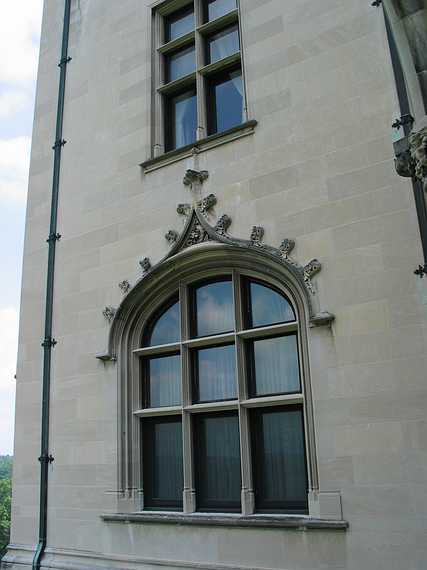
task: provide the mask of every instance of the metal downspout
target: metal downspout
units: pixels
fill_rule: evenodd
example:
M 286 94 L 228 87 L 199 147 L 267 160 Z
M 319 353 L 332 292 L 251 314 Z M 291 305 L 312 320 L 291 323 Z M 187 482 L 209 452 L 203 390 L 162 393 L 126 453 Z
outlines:
M 54 460 L 49 451 L 49 425 L 50 403 L 51 363 L 51 352 L 56 343 L 52 336 L 52 325 L 55 259 L 56 243 L 60 236 L 57 231 L 58 197 L 62 146 L 66 143 L 62 138 L 66 73 L 67 63 L 71 60 L 68 56 L 68 46 L 70 15 L 70 6 L 71 0 L 65 0 L 64 17 L 62 39 L 61 58 L 59 64 L 60 72 L 57 111 L 55 140 L 53 148 L 54 152 L 54 161 L 51 203 L 50 226 L 48 240 L 48 257 L 45 314 L 45 330 L 43 344 L 42 410 L 41 419 L 41 453 L 39 458 L 40 464 L 39 535 L 39 540 L 32 564 L 33 570 L 39 570 L 46 545 L 47 535 L 48 476 L 49 464 Z

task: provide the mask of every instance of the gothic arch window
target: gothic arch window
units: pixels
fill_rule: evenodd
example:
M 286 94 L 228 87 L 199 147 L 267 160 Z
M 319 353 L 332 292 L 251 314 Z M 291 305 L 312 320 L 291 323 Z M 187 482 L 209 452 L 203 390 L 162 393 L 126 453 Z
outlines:
M 308 347 L 309 327 L 329 326 L 335 316 L 320 309 L 312 278 L 322 267 L 316 258 L 301 266 L 291 255 L 296 241 L 287 238 L 276 248 L 263 243 L 263 228 L 254 225 L 248 240 L 233 237 L 227 232 L 232 220 L 226 215 L 220 216 L 214 226 L 209 224 L 210 211 L 216 203 L 215 195 L 210 195 L 193 205 L 179 204 L 176 211 L 186 219 L 181 234 L 171 229 L 165 236 L 171 247 L 165 257 L 153 267 L 147 257 L 139 262 L 144 274 L 132 288 L 127 280 L 119 284 L 125 296 L 117 309 L 106 307 L 102 314 L 111 322 L 107 351 L 97 355 L 102 361 L 118 361 L 118 508 L 120 512 L 159 510 L 192 512 L 280 513 L 319 513 L 319 485 Z M 183 181 L 207 174 L 188 170 Z
M 181 281 L 176 290 L 154 308 L 145 320 L 139 346 L 131 349 L 136 362 L 134 368 L 132 414 L 139 424 L 141 455 L 139 471 L 142 509 L 217 512 L 267 512 L 308 513 L 308 482 L 304 408 L 305 402 L 298 310 L 286 288 L 256 273 L 233 269 L 218 276 L 217 272 Z

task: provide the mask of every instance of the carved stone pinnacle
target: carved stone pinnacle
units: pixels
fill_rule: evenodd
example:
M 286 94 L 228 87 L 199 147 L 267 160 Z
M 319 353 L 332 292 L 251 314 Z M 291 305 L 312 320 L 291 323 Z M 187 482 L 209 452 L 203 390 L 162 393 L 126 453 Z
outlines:
M 178 204 L 177 209 L 177 213 L 180 215 L 188 215 L 191 211 L 192 208 L 191 208 L 190 204 L 184 203 L 182 204 Z
M 288 259 L 290 254 L 293 250 L 295 246 L 295 240 L 291 239 L 284 239 L 281 244 L 279 248 L 280 253 L 281 251 L 282 258 L 287 260 Z
M 314 294 L 315 292 L 311 282 L 311 278 L 321 270 L 321 263 L 316 259 L 312 259 L 309 263 L 305 265 L 303 269 L 304 281 L 306 285 L 310 292 Z
M 116 310 L 114 307 L 110 306 L 106 306 L 104 310 L 102 312 L 103 315 L 108 322 L 111 322 L 115 316 Z
M 144 257 L 139 263 L 143 273 L 145 273 L 149 271 L 151 267 L 151 263 L 148 257 Z
M 173 244 L 178 240 L 179 234 L 175 230 L 170 230 L 165 234 L 165 238 L 171 246 Z
M 201 184 L 209 177 L 208 171 L 202 170 L 204 171 L 199 171 L 191 169 L 187 169 L 183 179 L 183 184 L 187 186 L 191 186 L 195 183 Z
M 201 200 L 198 204 L 198 208 L 201 213 L 205 214 L 212 208 L 216 205 L 217 201 L 217 200 L 214 194 L 209 194 L 209 195 Z
M 228 215 L 224 214 L 218 220 L 215 226 L 215 230 L 217 234 L 223 235 L 225 234 L 230 226 L 232 221 L 230 217 Z
M 253 226 L 252 229 L 250 237 L 250 241 L 251 241 L 253 245 L 262 245 L 262 241 L 264 234 L 264 228 L 260 226 Z
M 123 280 L 123 281 L 118 284 L 118 285 L 124 295 L 125 294 L 130 290 L 131 286 L 128 280 Z

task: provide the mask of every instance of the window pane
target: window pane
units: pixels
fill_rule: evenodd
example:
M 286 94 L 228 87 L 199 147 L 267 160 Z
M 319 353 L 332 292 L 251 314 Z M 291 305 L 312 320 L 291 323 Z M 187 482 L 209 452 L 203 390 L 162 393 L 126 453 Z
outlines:
M 176 302 L 162 314 L 153 324 L 150 337 L 149 346 L 154 346 L 171 343 L 179 342 L 181 337 L 180 332 L 180 319 L 179 302 Z
M 256 327 L 285 322 L 295 321 L 295 314 L 288 300 L 282 295 L 270 288 L 251 281 L 249 287 L 250 318 L 249 326 Z
M 212 63 L 222 59 L 239 51 L 240 47 L 238 29 L 237 25 L 230 28 L 228 28 L 208 38 L 207 43 L 207 63 Z
M 167 418 L 144 420 L 142 424 L 143 434 L 143 469 L 144 479 L 143 483 L 144 493 L 144 507 L 172 508 L 182 507 L 183 477 L 182 438 L 181 419 Z
M 279 337 L 252 341 L 252 372 L 254 376 L 252 379 L 252 391 L 254 396 L 299 392 L 300 387 L 297 340 L 296 335 L 290 335 Z
M 166 117 L 167 146 L 167 150 L 172 150 L 195 142 L 196 138 L 197 118 L 197 103 L 195 89 L 170 98 L 168 102 Z
M 148 389 L 147 398 L 149 407 L 156 407 L 180 405 L 182 400 L 181 393 L 181 362 L 180 355 L 167 356 L 169 357 L 152 358 L 147 361 L 147 378 L 148 382 L 147 389 Z
M 253 412 L 254 423 L 252 425 L 254 448 L 254 470 L 256 505 L 259 510 L 286 510 L 290 512 L 307 512 L 307 480 L 302 410 L 293 407 L 288 409 L 280 408 L 274 408 L 257 410 Z
M 206 15 L 208 21 L 215 19 L 224 15 L 231 11 L 236 9 L 236 0 L 206 0 L 206 8 L 207 6 Z
M 208 94 L 209 99 L 208 103 L 209 111 L 209 134 L 224 131 L 242 123 L 243 119 L 243 87 L 241 69 L 224 73 L 218 78 L 211 80 L 209 85 Z
M 174 13 L 166 18 L 165 19 L 165 42 L 171 41 L 186 34 L 187 33 L 194 30 L 195 26 L 194 21 L 194 10 L 192 5 L 184 9 Z
M 233 331 L 234 329 L 234 313 L 232 281 L 219 281 L 198 287 L 195 291 L 196 331 L 196 336 L 206 336 Z
M 176 52 L 166 57 L 166 82 L 170 82 L 185 76 L 195 71 L 196 64 L 195 59 L 195 47 L 193 45 Z
M 204 402 L 233 399 L 237 397 L 236 379 L 235 370 L 236 365 L 235 356 L 235 349 L 234 345 L 233 345 L 198 350 L 194 353 L 196 370 L 195 371 L 196 380 L 195 393 L 195 401 Z
M 240 510 L 240 495 L 241 487 L 240 464 L 239 430 L 237 413 L 226 413 L 228 414 L 205 415 L 195 416 L 196 491 L 197 509 L 216 510 L 220 509 L 231 510 Z

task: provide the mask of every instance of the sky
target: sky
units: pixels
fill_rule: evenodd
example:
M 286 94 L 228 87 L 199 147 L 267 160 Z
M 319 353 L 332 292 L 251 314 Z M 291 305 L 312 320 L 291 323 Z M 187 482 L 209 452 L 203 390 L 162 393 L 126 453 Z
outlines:
M 0 454 L 13 454 L 13 441 L 15 390 L 15 380 L 18 333 L 22 256 L 29 163 L 40 33 L 43 0 L 0 0 L 0 276 Z

